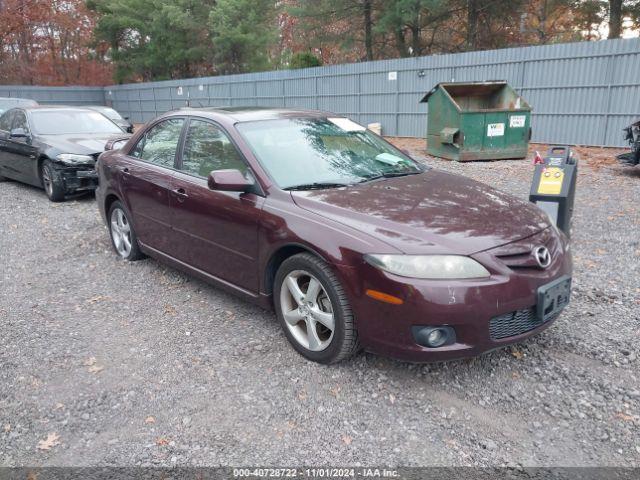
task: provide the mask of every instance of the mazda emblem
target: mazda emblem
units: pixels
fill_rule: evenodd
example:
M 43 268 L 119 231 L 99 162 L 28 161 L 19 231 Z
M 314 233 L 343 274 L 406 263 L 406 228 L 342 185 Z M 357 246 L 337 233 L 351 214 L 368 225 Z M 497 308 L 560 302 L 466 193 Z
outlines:
M 543 246 L 539 246 L 534 248 L 533 255 L 536 261 L 540 268 L 546 268 L 550 265 L 551 261 L 551 255 L 547 247 Z

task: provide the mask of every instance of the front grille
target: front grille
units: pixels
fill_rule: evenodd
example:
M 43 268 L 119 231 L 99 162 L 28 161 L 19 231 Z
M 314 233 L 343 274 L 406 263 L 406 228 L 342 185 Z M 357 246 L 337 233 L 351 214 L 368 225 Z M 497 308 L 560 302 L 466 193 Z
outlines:
M 527 309 L 519 310 L 497 316 L 491 319 L 489 327 L 491 340 L 497 340 L 522 334 L 541 326 L 544 322 L 537 317 L 535 306 Z
M 502 255 L 495 254 L 497 255 L 495 256 L 507 266 L 513 270 L 520 269 L 524 269 L 539 268 L 538 264 L 532 254 L 531 249 L 525 252 Z
M 530 270 L 542 270 L 537 263 L 533 254 L 533 250 L 538 246 L 544 245 L 548 248 L 554 262 L 562 253 L 562 249 L 558 237 L 552 234 L 551 229 L 547 228 L 541 232 L 520 240 L 488 250 L 488 252 L 495 256 L 498 260 L 506 266 L 515 271 Z

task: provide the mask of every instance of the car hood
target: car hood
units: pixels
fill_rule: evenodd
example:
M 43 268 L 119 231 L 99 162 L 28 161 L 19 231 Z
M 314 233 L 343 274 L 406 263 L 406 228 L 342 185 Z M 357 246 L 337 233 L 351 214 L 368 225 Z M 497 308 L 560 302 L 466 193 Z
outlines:
M 57 135 L 42 135 L 39 137 L 42 142 L 58 150 L 62 153 L 68 153 L 90 155 L 101 153 L 105 150 L 105 146 L 108 141 L 114 138 L 128 136 L 123 131 L 122 133 L 110 134 L 85 135 L 81 134 Z
M 435 253 L 453 253 L 468 255 L 516 241 L 534 234 L 548 227 L 549 221 L 546 215 L 533 205 L 468 178 L 435 170 L 428 170 L 421 174 L 370 182 L 345 188 L 291 192 L 293 200 L 299 207 L 368 234 L 408 254 Z

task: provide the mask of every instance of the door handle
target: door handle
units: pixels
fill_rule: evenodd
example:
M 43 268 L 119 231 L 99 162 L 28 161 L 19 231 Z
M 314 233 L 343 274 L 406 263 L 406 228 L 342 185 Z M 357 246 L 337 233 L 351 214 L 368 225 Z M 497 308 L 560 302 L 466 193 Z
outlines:
M 130 171 L 128 167 L 117 166 L 116 165 L 115 170 L 121 173 L 126 176 L 130 175 Z
M 173 189 L 173 193 L 176 198 L 181 202 L 188 198 L 188 194 L 184 188 L 178 188 L 174 190 Z

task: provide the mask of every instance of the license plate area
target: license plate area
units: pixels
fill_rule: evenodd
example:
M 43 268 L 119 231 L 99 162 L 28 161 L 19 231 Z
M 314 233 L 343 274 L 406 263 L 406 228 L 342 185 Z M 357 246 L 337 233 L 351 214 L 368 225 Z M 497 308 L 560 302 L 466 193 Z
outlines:
M 571 287 L 571 276 L 563 276 L 539 288 L 537 294 L 537 304 L 536 311 L 538 319 L 545 322 L 555 316 L 569 303 Z
M 76 176 L 79 178 L 97 178 L 98 176 L 97 172 L 94 170 L 80 170 L 76 171 Z

